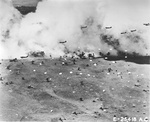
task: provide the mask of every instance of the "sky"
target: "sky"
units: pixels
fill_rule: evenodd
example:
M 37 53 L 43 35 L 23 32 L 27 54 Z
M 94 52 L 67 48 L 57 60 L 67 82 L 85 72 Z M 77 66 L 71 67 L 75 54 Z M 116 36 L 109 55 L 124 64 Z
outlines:
M 32 51 L 44 51 L 48 55 L 53 55 L 54 57 L 58 57 L 63 55 L 67 53 L 67 52 L 72 53 L 79 50 L 89 53 L 98 53 L 100 49 L 102 53 L 106 53 L 111 50 L 111 54 L 117 55 L 117 51 L 124 51 L 128 50 L 131 54 L 135 52 L 143 55 L 150 54 L 150 26 L 144 26 L 143 23 L 150 23 L 150 0 L 44 0 L 38 3 L 37 8 L 35 13 L 30 13 L 24 16 L 21 15 L 13 6 L 12 1 L 5 0 L 1 0 L 0 3 L 0 56 L 4 58 L 9 58 L 18 57 Z M 28 4 L 32 5 L 33 1 L 27 0 L 28 2 L 21 2 L 27 5 Z M 60 44 L 59 41 L 67 41 L 67 44 Z M 111 26 L 112 28 L 108 30 L 104 27 Z M 122 36 L 121 32 L 128 32 Z M 135 32 L 131 32 L 131 30 L 136 30 Z M 85 27 L 87 28 L 80 28 Z M 22 1 L 18 0 L 20 2 Z
M 37 6 L 37 3 L 41 0 L 12 0 L 15 7 L 16 6 Z

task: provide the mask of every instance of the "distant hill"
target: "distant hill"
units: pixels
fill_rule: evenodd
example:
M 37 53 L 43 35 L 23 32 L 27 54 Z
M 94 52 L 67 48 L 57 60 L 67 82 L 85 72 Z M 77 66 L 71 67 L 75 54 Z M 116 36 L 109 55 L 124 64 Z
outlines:
M 36 10 L 36 6 L 16 6 L 15 8 L 23 15 L 25 15 L 31 12 L 35 12 Z

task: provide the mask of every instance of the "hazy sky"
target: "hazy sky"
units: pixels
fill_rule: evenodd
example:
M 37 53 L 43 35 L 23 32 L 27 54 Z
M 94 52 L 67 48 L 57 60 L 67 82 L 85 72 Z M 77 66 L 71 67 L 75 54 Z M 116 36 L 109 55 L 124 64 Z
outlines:
M 28 6 L 36 6 L 38 2 L 39 1 L 41 0 L 12 0 L 15 6 L 18 5 L 23 6 L 21 5 Z
M 15 5 L 35 6 L 39 0 L 0 0 L 0 41 L 0 48 L 0 52 L 3 58 L 19 57 L 21 55 L 25 55 L 31 51 L 44 51 L 48 55 L 50 54 L 54 57 L 58 57 L 64 55 L 67 48 L 71 53 L 79 49 L 85 52 L 98 52 L 100 47 L 102 52 L 106 52 L 111 49 L 111 53 L 115 54 L 119 50 L 125 51 L 126 50 L 131 53 L 135 52 L 143 55 L 150 54 L 150 26 L 144 26 L 143 23 L 150 23 L 150 0 L 43 0 L 43 2 L 39 2 L 35 13 L 31 13 L 26 15 L 22 17 L 19 12 L 15 9 L 9 1 L 13 1 Z M 114 43 L 107 44 L 107 41 L 115 41 L 120 41 L 117 49 Z M 81 28 L 81 26 L 87 24 L 86 34 Z M 101 38 L 108 34 L 111 38 L 106 39 L 108 40 Z M 67 40 L 65 46 L 58 42 Z M 106 30 L 105 27 L 108 26 L 112 26 L 112 29 Z M 134 28 L 138 31 L 131 32 Z M 120 34 L 122 32 L 127 32 L 124 35 Z

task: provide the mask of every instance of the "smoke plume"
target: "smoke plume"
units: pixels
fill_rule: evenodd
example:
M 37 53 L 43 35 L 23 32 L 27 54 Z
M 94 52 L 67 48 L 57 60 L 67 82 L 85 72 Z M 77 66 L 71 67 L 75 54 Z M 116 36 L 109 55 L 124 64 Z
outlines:
M 150 26 L 144 26 L 143 23 L 150 23 L 150 5 L 149 0 L 44 0 L 38 3 L 37 8 L 35 13 L 30 13 L 24 16 L 19 13 L 13 6 L 11 1 L 1 0 L 0 3 L 0 58 L 10 58 L 19 57 L 28 53 L 32 51 L 44 51 L 47 56 L 52 55 L 53 57 L 57 57 L 62 56 L 66 54 L 71 54 L 78 51 L 82 52 L 83 51 L 87 53 L 94 53 L 98 55 L 100 51 L 104 53 L 110 52 L 111 54 L 116 55 L 118 51 L 127 51 L 130 53 L 137 53 L 143 55 L 150 54 Z

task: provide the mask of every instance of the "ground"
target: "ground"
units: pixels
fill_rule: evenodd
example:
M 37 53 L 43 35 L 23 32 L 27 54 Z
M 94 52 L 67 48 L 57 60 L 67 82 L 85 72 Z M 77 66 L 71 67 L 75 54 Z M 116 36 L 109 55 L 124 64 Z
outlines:
M 139 122 L 143 119 L 143 122 L 148 122 L 149 114 L 149 95 L 150 69 L 150 65 L 138 64 L 122 61 L 107 61 L 101 58 L 95 59 L 76 59 L 76 61 L 69 58 L 54 59 L 40 58 L 28 58 L 26 59 L 15 60 L 15 62 L 11 62 L 8 60 L 2 60 L 0 66 L 0 78 L 1 86 L 0 84 L 1 91 L 0 98 L 1 96 L 1 101 L 0 105 L 1 109 L 0 116 L 1 120 L 6 121 L 38 121 L 61 122 Z

